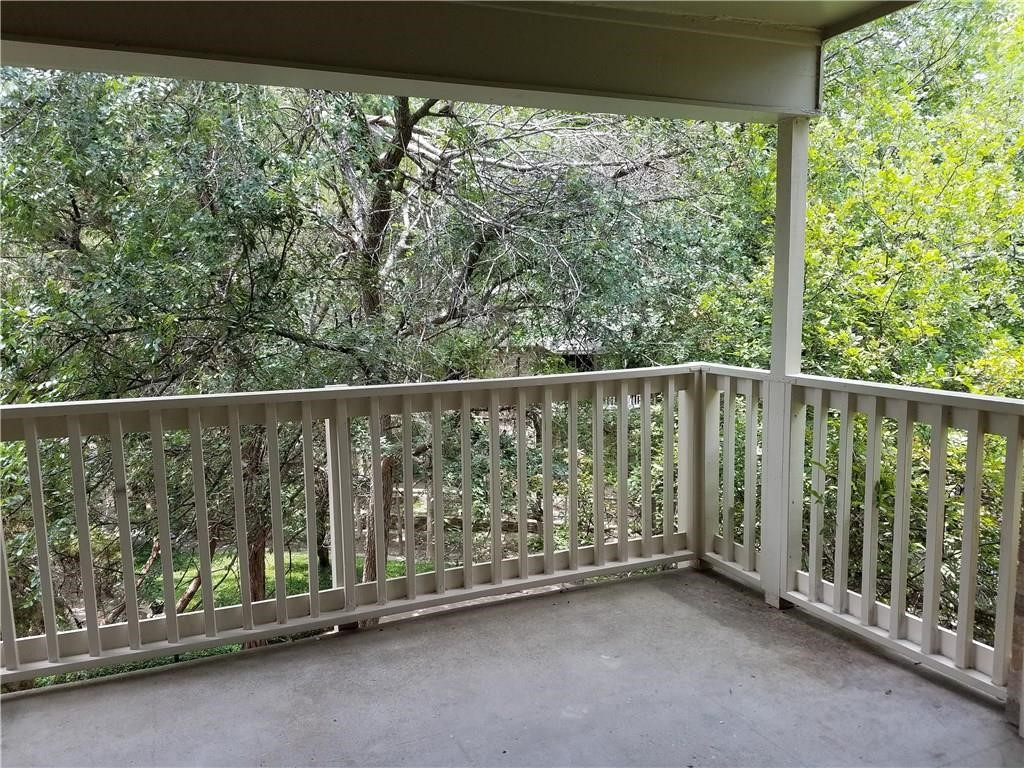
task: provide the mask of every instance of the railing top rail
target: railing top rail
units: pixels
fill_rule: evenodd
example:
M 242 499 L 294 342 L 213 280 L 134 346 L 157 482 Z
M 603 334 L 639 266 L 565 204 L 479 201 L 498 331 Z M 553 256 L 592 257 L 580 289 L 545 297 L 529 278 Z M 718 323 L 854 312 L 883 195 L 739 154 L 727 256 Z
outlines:
M 893 399 L 898 399 L 933 405 L 971 409 L 995 413 L 1024 416 L 1024 400 L 1012 398 L 953 392 L 928 388 L 878 383 L 801 374 L 785 377 L 785 380 L 797 386 Z
M 674 376 L 699 372 L 764 381 L 772 377 L 766 370 L 699 362 L 680 365 L 561 374 L 485 379 L 461 380 L 252 392 L 184 395 L 46 403 L 0 405 L 0 430 L 10 433 L 12 425 L 36 419 L 72 416 L 93 416 L 112 413 L 137 413 L 158 410 L 181 410 L 235 406 L 393 397 L 498 390 L 538 389 L 544 387 Z M 980 410 L 992 413 L 1024 416 L 1024 400 L 945 391 L 941 390 L 801 374 L 785 377 L 785 381 L 801 387 L 814 388 L 936 405 Z
M 768 380 L 771 376 L 770 371 L 762 369 L 703 362 L 700 362 L 691 364 L 703 372 L 718 375 L 722 375 L 762 381 Z
M 0 420 L 13 419 L 19 420 L 59 416 L 78 416 L 116 412 L 122 413 L 155 410 L 187 409 L 320 400 L 355 399 L 472 391 L 531 389 L 572 384 L 653 378 L 688 374 L 699 370 L 699 365 L 678 365 L 562 374 L 536 375 L 516 377 L 333 387 L 306 389 L 232 393 L 200 394 L 44 403 L 0 405 Z

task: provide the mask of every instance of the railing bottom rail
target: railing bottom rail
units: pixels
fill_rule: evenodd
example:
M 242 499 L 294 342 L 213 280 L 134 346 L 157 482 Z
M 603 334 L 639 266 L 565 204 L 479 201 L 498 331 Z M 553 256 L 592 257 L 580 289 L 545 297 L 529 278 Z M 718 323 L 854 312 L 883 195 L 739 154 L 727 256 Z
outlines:
M 196 634 L 183 634 L 176 644 L 163 639 L 143 643 L 138 650 L 119 644 L 95 657 L 84 651 L 84 639 L 78 637 L 84 630 L 60 633 L 62 646 L 82 646 L 82 652 L 62 653 L 60 662 L 48 662 L 44 644 L 34 647 L 41 638 L 24 638 L 19 640 L 22 662 L 17 670 L 5 670 L 0 677 L 0 684 L 46 676 L 74 672 L 101 666 L 113 666 L 239 643 L 251 642 L 452 604 L 556 584 L 571 583 L 597 577 L 694 561 L 697 554 L 687 549 L 663 553 L 663 536 L 653 538 L 655 554 L 646 557 L 641 555 L 642 539 L 630 539 L 630 559 L 594 564 L 593 546 L 579 548 L 580 565 L 575 569 L 568 569 L 569 551 L 556 552 L 554 573 L 543 573 L 544 554 L 531 555 L 528 562 L 529 576 L 519 578 L 519 557 L 503 559 L 503 580 L 491 584 L 491 563 L 475 564 L 473 587 L 463 588 L 464 567 L 445 569 L 445 592 L 432 592 L 436 574 L 430 572 L 417 574 L 417 596 L 405 599 L 406 580 L 403 576 L 387 580 L 389 601 L 383 605 L 376 602 L 376 583 L 358 583 L 356 590 L 356 607 L 348 610 L 331 606 L 344 606 L 344 587 L 320 591 L 321 610 L 318 616 L 309 616 L 309 593 L 289 596 L 287 601 L 288 621 L 283 624 L 276 620 L 274 599 L 252 604 L 256 615 L 269 620 L 255 624 L 251 630 L 242 627 L 239 605 L 216 609 L 218 632 L 213 638 L 202 633 L 202 611 L 178 615 L 179 627 L 185 631 L 195 628 Z M 144 634 L 159 633 L 163 617 L 142 621 Z M 678 547 L 685 546 L 685 534 L 673 534 Z M 124 625 L 113 625 L 110 630 L 120 630 Z M 41 652 L 42 658 L 26 661 Z

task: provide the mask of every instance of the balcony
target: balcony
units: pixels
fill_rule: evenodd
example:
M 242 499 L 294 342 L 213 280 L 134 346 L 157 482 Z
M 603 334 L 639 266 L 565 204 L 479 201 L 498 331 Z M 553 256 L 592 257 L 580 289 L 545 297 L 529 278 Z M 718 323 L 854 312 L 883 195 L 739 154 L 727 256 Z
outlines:
M 7 683 L 418 614 L 441 615 L 380 625 L 381 631 L 348 632 L 47 693 L 18 694 L 4 701 L 4 756 L 10 763 L 111 763 L 139 754 L 157 763 L 352 762 L 438 764 L 481 762 L 680 763 L 740 763 L 1020 764 L 1023 747 L 990 704 L 1006 698 L 1019 519 L 1024 405 L 1020 401 L 703 364 L 523 378 L 3 407 L 4 441 L 23 444 L 32 542 L 48 542 L 49 503 L 73 506 L 78 544 L 77 573 L 47 545 L 20 557 L 37 575 L 38 631 L 25 632 L 15 615 L 6 531 L 2 679 Z M 266 482 L 274 590 L 270 599 L 218 603 L 216 552 L 230 553 L 239 583 L 248 583 L 253 489 Z M 162 583 L 163 606 L 147 606 L 140 595 L 138 524 L 145 519 L 160 534 L 151 574 Z M 175 724 L 183 706 L 192 721 L 242 728 L 253 737 L 187 742 Z M 474 610 L 450 611 L 460 604 L 609 579 L 614 582 Z M 198 559 L 194 598 L 176 611 L 175 555 Z M 117 613 L 97 600 L 96 578 L 113 562 L 118 595 L 140 610 Z M 79 577 L 71 618 L 57 613 L 54 584 Z M 97 717 L 124 724 L 124 739 L 89 740 Z M 396 565 L 401 575 L 359 581 L 366 558 Z M 287 560 L 302 550 L 311 564 L 298 589 L 287 578 Z M 60 471 L 72 478 L 73 499 L 56 499 L 47 489 Z M 998 546 L 998 573 L 979 572 L 980 551 Z M 322 585 L 313 552 L 329 552 L 331 583 Z M 258 434 L 266 449 L 256 461 L 245 448 Z M 923 677 L 880 656 L 896 657 L 928 672 Z M 217 714 L 245 709 L 235 726 Z M 934 684 L 939 677 L 974 696 Z M 173 716 L 151 701 L 173 701 Z M 101 563 L 102 543 L 118 545 Z
M 344 633 L 56 691 L 14 695 L 3 706 L 4 757 L 8 765 L 547 765 L 896 765 L 1013 766 L 1024 760 L 1024 746 L 995 709 L 878 655 L 797 611 L 774 611 L 752 592 L 689 568 L 675 571 L 381 625 L 380 630 Z
M 613 3 L 249 4 L 244 15 L 222 4 L 48 4 L 27 2 L 4 5 L 4 64 L 415 96 L 548 108 L 777 125 L 771 372 L 707 364 L 510 379 L 2 406 L 4 507 L 0 536 L 0 682 L 11 688 L 116 670 L 128 675 L 4 695 L 3 757 L 7 764 L 746 764 L 1024 765 L 1024 748 L 994 705 L 1008 699 L 1019 718 L 1021 677 L 1009 662 L 1024 649 L 1019 563 L 1024 402 L 801 375 L 809 119 L 822 110 L 825 41 L 910 3 Z M 215 650 L 238 651 L 156 670 L 143 667 Z M 370 211 L 385 222 L 395 209 L 389 197 Z

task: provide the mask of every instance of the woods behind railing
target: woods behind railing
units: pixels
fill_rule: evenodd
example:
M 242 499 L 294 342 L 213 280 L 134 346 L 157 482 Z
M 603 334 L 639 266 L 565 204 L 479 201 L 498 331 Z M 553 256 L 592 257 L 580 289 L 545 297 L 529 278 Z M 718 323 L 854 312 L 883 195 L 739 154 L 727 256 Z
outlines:
M 1024 402 L 804 376 L 773 380 L 766 371 L 695 364 L 676 367 L 473 381 L 4 407 L 2 411 L 3 559 L 1 622 L 4 682 L 291 634 L 486 595 L 695 560 L 996 697 L 1004 693 L 1021 503 L 1021 456 Z

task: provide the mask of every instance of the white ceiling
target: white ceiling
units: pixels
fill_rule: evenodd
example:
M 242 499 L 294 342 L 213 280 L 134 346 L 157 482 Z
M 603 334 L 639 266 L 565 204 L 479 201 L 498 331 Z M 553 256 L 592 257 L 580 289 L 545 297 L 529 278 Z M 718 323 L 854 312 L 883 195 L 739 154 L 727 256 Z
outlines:
M 875 14 L 880 16 L 908 3 L 873 2 L 868 0 L 619 0 L 577 0 L 557 4 L 612 9 L 622 11 L 663 14 L 677 16 L 698 16 L 713 17 L 725 20 L 748 20 L 801 29 L 821 31 L 834 28 L 850 20 L 865 18 Z
M 857 0 L 640 2 L 97 2 L 2 1 L 0 63 L 15 66 L 148 75 L 380 93 L 589 111 L 735 121 L 773 121 L 784 115 L 813 115 L 820 110 L 821 40 L 838 29 L 867 21 L 908 4 Z

